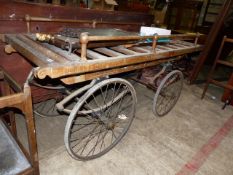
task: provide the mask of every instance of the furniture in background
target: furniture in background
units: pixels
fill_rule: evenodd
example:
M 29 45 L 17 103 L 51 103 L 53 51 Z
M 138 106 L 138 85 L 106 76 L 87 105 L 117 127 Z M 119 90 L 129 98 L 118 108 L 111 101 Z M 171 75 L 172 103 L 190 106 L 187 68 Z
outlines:
M 224 2 L 225 1 L 219 0 L 208 0 L 205 10 L 205 11 L 202 24 L 204 26 L 210 26 L 215 22 L 217 18 L 219 13 L 220 13 L 221 8 Z
M 25 82 L 23 90 L 10 75 L 4 70 L 0 67 L 0 83 L 1 87 L 0 108 L 0 170 L 0 174 L 4 175 L 5 174 L 35 174 L 33 175 L 39 174 L 39 169 L 37 147 L 35 126 L 33 116 L 31 95 L 30 86 Z M 16 110 L 20 110 L 23 115 L 25 119 L 27 134 L 28 145 L 24 145 L 24 147 L 22 143 L 17 136 L 17 129 L 16 124 L 17 124 L 14 113 Z M 5 120 L 4 117 L 7 117 L 8 120 Z M 28 146 L 28 150 L 26 147 Z
M 228 90 L 228 93 L 232 93 L 230 92 L 233 91 L 233 86 L 230 82 L 227 84 L 225 84 L 214 79 L 213 80 L 213 75 L 216 67 L 218 64 L 226 66 L 233 68 L 233 63 L 231 62 L 220 59 L 221 54 L 225 44 L 228 43 L 232 43 L 233 45 L 233 39 L 227 38 L 225 35 L 222 41 L 221 45 L 219 49 L 213 65 L 208 75 L 206 84 L 203 91 L 202 98 L 203 99 L 210 83 L 211 83 L 218 86 L 223 87 L 223 88 Z M 226 104 L 230 102 L 231 100 L 231 96 L 229 97 L 225 97 L 226 99 Z
M 222 38 L 224 35 L 231 36 L 232 34 L 233 22 L 231 18 L 231 17 L 233 13 L 232 9 L 233 5 L 233 0 L 225 0 L 221 8 L 213 25 L 212 26 L 210 31 L 207 37 L 205 42 L 205 46 L 198 59 L 192 72 L 190 78 L 189 76 L 190 83 L 195 83 L 193 82 L 197 79 L 198 75 L 207 59 L 213 61 L 221 42 Z M 228 25 L 225 25 L 227 21 Z
M 166 21 L 168 28 L 167 26 L 168 29 L 177 30 L 182 32 L 186 31 L 190 32 L 191 31 L 195 31 L 201 10 L 203 2 L 199 1 L 189 0 L 185 0 L 185 2 L 182 0 L 176 0 L 174 1 L 169 3 L 167 11 Z
M 223 108 L 224 108 L 228 105 L 232 105 L 233 107 L 233 91 L 228 89 L 225 89 L 222 97 L 222 100 L 225 104 Z M 227 83 L 228 86 L 233 86 L 233 73 L 232 73 L 230 78 L 228 82 Z
M 114 11 L 114 7 L 118 5 L 116 1 L 114 0 L 93 0 L 92 9 L 103 10 L 105 10 Z

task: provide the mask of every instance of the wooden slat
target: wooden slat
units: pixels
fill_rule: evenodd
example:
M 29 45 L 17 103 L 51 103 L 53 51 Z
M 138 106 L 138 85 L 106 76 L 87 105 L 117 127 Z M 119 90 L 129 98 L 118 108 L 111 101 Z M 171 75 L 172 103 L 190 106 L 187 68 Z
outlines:
M 107 70 L 97 71 L 99 72 L 93 72 L 77 76 L 65 78 L 62 78 L 61 81 L 68 85 L 85 81 L 102 77 L 109 75 L 113 75 L 116 74 L 130 71 L 144 68 L 156 65 L 169 61 L 179 60 L 181 58 L 177 57 L 174 57 L 176 58 L 170 58 L 167 60 L 163 59 L 159 60 L 155 60 L 151 62 L 142 63 L 138 64 L 125 66 L 123 67 L 115 68 Z
M 16 93 L 18 94 L 9 95 L 1 97 L 0 98 L 0 108 L 10 107 L 15 105 L 18 104 L 22 103 L 25 97 L 26 96 L 22 93 Z
M 43 53 L 45 55 L 51 59 L 55 61 L 60 63 L 64 63 L 68 61 L 68 60 L 63 57 L 60 55 L 45 47 L 40 43 L 33 40 L 33 39 L 26 35 L 17 35 L 18 38 L 32 47 L 39 52 Z
M 164 50 L 162 50 L 158 48 L 156 48 L 156 52 L 167 52 Z
M 149 51 L 140 47 L 131 47 L 130 49 L 137 52 L 146 53 L 151 53 L 151 51 Z
M 109 56 L 114 57 L 120 56 L 124 56 L 124 54 L 120 53 L 110 49 L 102 47 L 103 48 L 99 48 L 95 49 L 94 50 Z
M 2 77 L 2 79 L 4 79 L 15 92 L 22 92 L 22 87 L 15 81 L 13 77 L 9 74 L 1 67 L 0 68 L 0 73 L 1 77 L 0 78 Z
M 81 60 L 81 57 L 76 54 L 72 53 L 68 53 L 68 52 L 67 50 L 63 50 L 53 45 L 46 43 L 44 43 L 44 46 L 56 53 L 62 56 L 63 57 L 67 58 L 69 61 L 74 61 Z
M 114 47 L 111 47 L 111 49 L 112 49 L 119 52 L 123 53 L 127 55 L 133 55 L 137 54 L 137 52 L 127 49 L 122 46 L 118 46 Z
M 43 55 L 35 50 L 34 49 L 34 48 L 15 37 L 15 35 L 6 35 L 6 37 L 5 38 L 7 43 L 11 44 L 14 49 L 18 51 L 18 52 L 24 56 L 30 61 L 38 66 L 44 66 L 54 61 Z
M 213 79 L 210 79 L 210 81 L 211 83 L 221 87 L 226 88 L 230 90 L 233 90 L 233 86 L 228 84 L 224 84 L 220 82 Z
M 178 47 L 183 49 L 184 48 L 188 48 L 189 46 L 184 45 L 176 43 L 174 43 L 172 44 Z
M 143 47 L 139 47 L 145 49 L 151 52 L 153 51 L 151 46 L 141 46 Z M 154 51 L 158 52 L 162 53 L 160 52 L 166 52 L 167 50 L 156 47 L 155 49 L 157 49 Z
M 44 77 L 48 76 L 52 78 L 58 78 L 62 76 L 66 76 L 88 72 L 92 72 L 105 69 L 111 69 L 115 67 L 130 65 L 145 62 L 147 62 L 160 59 L 166 59 L 169 57 L 173 57 L 181 55 L 188 53 L 195 52 L 202 50 L 202 46 L 198 46 L 196 47 L 185 49 L 180 49 L 175 51 L 173 50 L 165 52 L 159 52 L 141 53 L 139 57 L 138 55 L 128 56 L 127 55 L 120 57 L 113 57 L 109 59 L 95 60 L 96 61 L 90 60 L 84 61 L 72 62 L 72 64 L 57 64 L 51 65 L 48 67 L 41 67 L 35 70 L 34 72 L 35 76 L 41 79 L 46 78 Z
M 87 57 L 93 59 L 106 59 L 109 58 L 105 56 L 93 51 L 89 49 L 87 49 Z
M 194 45 L 195 47 L 195 44 L 188 42 L 184 41 L 180 41 L 179 39 L 178 43 L 184 45 L 193 47 Z
M 157 45 L 157 49 L 158 48 L 162 50 L 168 50 L 166 51 L 171 50 L 173 50 L 171 48 L 159 45 Z
M 142 48 L 151 52 L 152 51 L 152 47 L 150 46 L 143 46 L 139 47 Z
M 226 38 L 225 41 L 228 42 L 233 43 L 233 39 L 231 38 Z
M 181 49 L 176 46 L 172 44 L 167 44 L 166 46 L 173 49 Z
M 217 64 L 218 63 L 226 66 L 233 67 L 233 63 L 229 62 L 230 61 L 217 60 Z

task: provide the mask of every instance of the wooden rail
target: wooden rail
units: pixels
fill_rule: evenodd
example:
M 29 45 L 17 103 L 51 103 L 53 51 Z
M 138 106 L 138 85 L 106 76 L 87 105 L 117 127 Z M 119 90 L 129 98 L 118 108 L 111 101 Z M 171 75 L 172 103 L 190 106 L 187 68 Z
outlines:
M 88 23 L 93 25 L 91 26 L 95 29 L 97 24 L 105 24 L 122 25 L 136 25 L 141 26 L 145 25 L 144 23 L 130 22 L 122 22 L 110 21 L 94 20 L 79 20 L 69 19 L 53 18 L 47 18 L 41 17 L 31 16 L 27 14 L 26 16 L 25 14 L 25 20 L 27 24 L 27 30 L 29 34 L 30 32 L 30 22 L 49 22 L 66 23 Z

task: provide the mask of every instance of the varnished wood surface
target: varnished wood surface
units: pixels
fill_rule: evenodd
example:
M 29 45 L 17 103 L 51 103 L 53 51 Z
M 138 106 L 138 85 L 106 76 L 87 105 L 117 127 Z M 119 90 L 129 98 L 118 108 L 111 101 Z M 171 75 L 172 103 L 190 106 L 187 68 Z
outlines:
M 0 82 L 3 83 L 7 90 L 3 92 L 1 92 L 0 101 L 0 109 L 7 108 L 9 108 L 9 110 L 12 110 L 12 108 L 16 108 L 20 110 L 25 118 L 26 123 L 25 125 L 27 129 L 28 149 L 28 150 L 24 148 L 17 137 L 16 131 L 15 129 L 17 128 L 10 129 L 10 131 L 21 149 L 25 156 L 28 160 L 30 162 L 31 166 L 21 173 L 19 174 L 23 174 L 27 175 L 30 174 L 39 175 L 39 169 L 37 145 L 36 136 L 35 126 L 34 122 L 32 106 L 31 92 L 30 87 L 26 83 L 23 88 L 22 90 L 20 86 L 21 85 L 18 85 L 14 78 L 9 75 L 4 69 L 0 67 L 0 72 L 1 77 L 0 78 Z M 16 127 L 16 121 L 13 114 L 10 117 L 10 126 L 12 126 Z M 1 114 L 0 112 L 0 117 L 2 117 Z
M 12 1 L 2 0 L 0 8 L 1 13 L 0 16 L 0 20 L 1 24 L 0 33 L 12 33 L 27 32 L 27 27 L 25 19 L 25 15 L 36 16 L 44 18 L 52 19 L 56 18 L 60 19 L 79 20 L 88 20 L 105 21 L 105 23 L 96 24 L 95 28 L 96 27 L 101 28 L 119 28 L 132 31 L 139 31 L 141 25 L 150 25 L 153 20 L 153 16 L 145 13 L 134 13 L 115 11 L 105 11 L 95 10 L 73 7 L 54 5 L 43 4 L 33 3 L 27 3 Z M 31 28 L 31 32 L 56 32 L 65 26 L 68 27 L 82 27 L 91 28 L 94 26 L 90 23 L 80 23 L 58 22 L 35 21 L 30 24 Z M 140 25 L 132 25 L 129 23 L 139 23 Z M 107 22 L 117 22 L 114 24 L 110 24 Z M 126 23 L 123 25 L 120 23 Z
M 90 77 L 96 78 L 104 76 L 120 73 L 143 68 L 151 65 L 155 65 L 157 60 L 160 63 L 169 61 L 170 58 L 181 55 L 202 50 L 202 46 L 200 45 L 182 40 L 188 37 L 194 37 L 194 35 L 190 36 L 178 35 L 174 36 L 170 36 L 171 42 L 161 44 L 157 44 L 155 50 L 153 48 L 150 44 L 146 46 L 138 44 L 134 44 L 128 47 L 123 45 L 115 47 L 114 49 L 103 47 L 99 48 L 87 49 L 85 45 L 88 43 L 88 39 L 96 41 L 100 38 L 100 41 L 114 39 L 112 40 L 142 39 L 140 38 L 146 39 L 146 37 L 131 36 L 129 37 L 101 37 L 90 36 L 84 43 L 84 49 L 83 47 L 77 52 L 81 53 L 86 52 L 81 60 L 80 60 L 78 55 L 76 60 L 69 60 L 60 55 L 58 60 L 57 54 L 55 51 L 45 48 L 37 41 L 33 41 L 32 38 L 28 39 L 31 35 L 16 34 L 18 35 L 6 35 L 5 41 L 13 46 L 12 47 L 33 63 L 38 66 L 34 71 L 34 75 L 38 78 L 43 79 L 47 76 L 51 78 L 60 78 L 67 84 L 71 84 L 92 79 Z M 81 46 L 84 39 L 80 38 Z M 41 47 L 31 47 L 38 45 Z M 177 40 L 180 36 L 181 40 Z M 77 76 L 71 78 L 69 76 Z M 124 52 L 121 52 L 122 48 Z

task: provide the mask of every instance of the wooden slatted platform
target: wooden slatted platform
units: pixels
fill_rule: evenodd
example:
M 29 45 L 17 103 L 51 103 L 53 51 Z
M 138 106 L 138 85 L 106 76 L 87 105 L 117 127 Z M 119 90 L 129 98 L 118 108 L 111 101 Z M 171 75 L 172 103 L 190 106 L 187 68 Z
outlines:
M 109 75 L 125 72 L 159 64 L 176 59 L 175 57 L 181 55 L 202 50 L 202 46 L 195 43 L 188 42 L 183 40 L 189 37 L 195 39 L 195 35 L 190 36 L 186 35 L 167 36 L 171 41 L 167 43 L 156 43 L 156 40 L 160 37 L 148 36 L 148 40 L 152 38 L 153 42 L 148 44 L 141 42 L 147 39 L 147 37 L 133 36 L 116 37 L 110 36 L 111 37 L 102 36 L 84 36 L 84 39 L 80 38 L 80 46 L 82 47 L 75 52 L 79 54 L 70 53 L 67 51 L 54 46 L 36 41 L 34 35 L 18 34 L 16 35 L 6 35 L 5 38 L 6 42 L 12 46 L 17 51 L 27 58 L 31 62 L 35 64 L 34 75 L 38 78 L 42 79 L 48 76 L 51 78 L 60 78 L 65 84 L 71 84 Z M 137 40 L 139 41 L 132 44 L 123 44 L 118 46 L 108 47 L 88 48 L 88 43 L 95 41 L 101 42 L 102 41 L 120 41 Z M 160 36 L 164 38 L 166 36 Z

